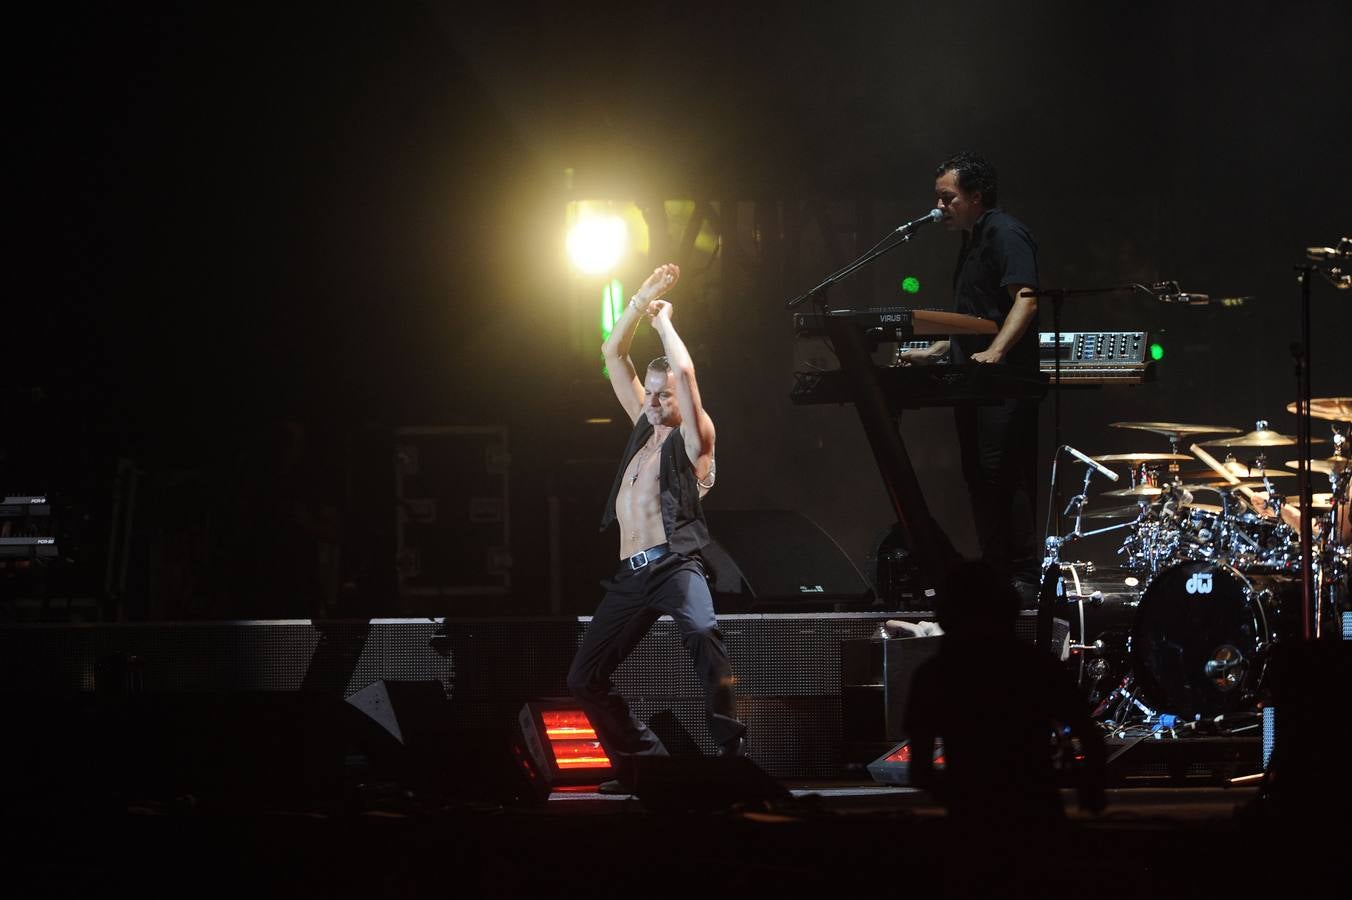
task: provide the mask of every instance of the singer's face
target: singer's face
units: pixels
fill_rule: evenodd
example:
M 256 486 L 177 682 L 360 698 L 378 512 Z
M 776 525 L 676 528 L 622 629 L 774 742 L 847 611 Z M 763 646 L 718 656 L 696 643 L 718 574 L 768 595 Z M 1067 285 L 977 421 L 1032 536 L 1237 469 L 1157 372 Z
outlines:
M 655 427 L 659 425 L 674 427 L 681 425 L 681 416 L 671 373 L 650 369 L 646 373 L 644 385 L 644 411 L 650 423 Z
M 951 169 L 944 172 L 935 182 L 936 205 L 943 213 L 943 221 L 948 231 L 971 230 L 985 209 L 979 192 L 970 193 L 962 190 L 958 185 L 957 171 Z

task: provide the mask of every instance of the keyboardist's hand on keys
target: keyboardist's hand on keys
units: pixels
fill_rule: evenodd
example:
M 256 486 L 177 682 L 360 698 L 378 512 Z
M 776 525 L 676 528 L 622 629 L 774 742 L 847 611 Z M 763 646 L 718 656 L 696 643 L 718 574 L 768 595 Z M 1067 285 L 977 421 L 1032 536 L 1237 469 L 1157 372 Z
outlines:
M 971 354 L 969 358 L 972 362 L 981 363 L 999 363 L 1003 362 L 1004 354 L 989 349 Z
M 927 365 L 941 362 L 946 359 L 949 348 L 949 343 L 945 341 L 931 343 L 928 347 L 910 347 L 903 345 L 898 345 L 894 355 L 892 365 L 897 366 Z

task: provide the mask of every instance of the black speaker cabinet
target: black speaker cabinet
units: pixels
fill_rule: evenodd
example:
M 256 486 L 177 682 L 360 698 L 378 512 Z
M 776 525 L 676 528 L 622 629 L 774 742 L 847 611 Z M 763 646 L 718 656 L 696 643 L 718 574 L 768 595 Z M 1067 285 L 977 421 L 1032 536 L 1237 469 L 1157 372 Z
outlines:
M 821 528 L 800 513 L 783 510 L 709 510 L 706 515 L 713 544 L 704 550 L 720 611 L 785 612 L 832 611 L 866 607 L 874 603 L 874 592 L 842 549 Z
M 645 808 L 656 811 L 685 812 L 709 812 L 725 809 L 739 803 L 771 803 L 789 800 L 793 796 L 784 786 L 746 757 L 725 757 L 634 756 L 634 791 Z
M 848 762 L 857 765 L 869 762 L 907 737 L 903 725 L 910 686 L 917 668 L 937 653 L 940 637 L 913 637 L 909 638 L 846 640 L 841 642 L 841 690 L 842 744 Z

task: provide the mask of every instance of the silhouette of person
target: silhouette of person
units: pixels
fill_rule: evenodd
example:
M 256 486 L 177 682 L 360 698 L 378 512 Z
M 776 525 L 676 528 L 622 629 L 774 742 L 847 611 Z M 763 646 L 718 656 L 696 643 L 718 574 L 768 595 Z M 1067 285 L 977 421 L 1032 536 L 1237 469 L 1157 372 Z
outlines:
M 994 884 L 1015 872 L 1015 859 L 1038 862 L 1036 852 L 1051 849 L 1041 838 L 1064 822 L 1065 812 L 1060 798 L 1054 748 L 1074 737 L 1080 744 L 1080 808 L 1097 813 L 1104 808 L 1104 743 L 1070 674 L 1047 652 L 1016 636 L 1014 627 L 1021 599 L 1007 577 L 989 563 L 964 561 L 951 568 L 935 609 L 944 632 L 938 653 L 916 670 L 903 722 L 911 745 L 911 781 L 946 805 L 957 866 L 949 866 L 948 877 L 979 877 Z M 942 739 L 943 769 L 933 765 L 935 742 Z

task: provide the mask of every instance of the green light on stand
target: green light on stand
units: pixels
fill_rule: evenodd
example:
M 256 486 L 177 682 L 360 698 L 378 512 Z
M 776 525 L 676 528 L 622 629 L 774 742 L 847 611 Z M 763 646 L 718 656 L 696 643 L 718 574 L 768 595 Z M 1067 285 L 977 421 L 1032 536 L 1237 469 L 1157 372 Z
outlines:
M 1149 352 L 1151 359 L 1157 361 L 1163 358 L 1164 354 L 1164 349 L 1162 345 L 1158 343 L 1152 343 L 1149 348 Z
M 920 290 L 920 280 L 914 276 L 906 276 L 903 280 L 901 285 L 903 292 L 910 294 L 918 294 Z
M 609 337 L 615 324 L 623 313 L 625 304 L 623 284 L 617 279 L 612 279 L 603 287 L 600 326 L 603 341 Z
M 623 313 L 626 304 L 623 285 L 618 279 L 611 279 L 603 288 L 600 321 L 600 328 L 603 342 L 608 339 L 613 330 L 614 326 Z M 603 362 L 601 373 L 603 378 L 609 378 L 609 373 Z

